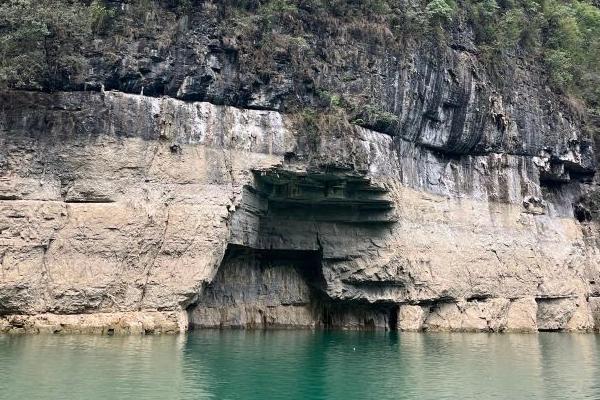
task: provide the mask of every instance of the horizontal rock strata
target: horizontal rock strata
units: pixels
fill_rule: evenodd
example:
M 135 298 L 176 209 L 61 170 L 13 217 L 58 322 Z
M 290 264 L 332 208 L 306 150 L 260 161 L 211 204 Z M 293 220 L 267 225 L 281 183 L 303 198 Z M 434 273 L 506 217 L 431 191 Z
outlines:
M 145 335 L 154 334 L 171 334 L 185 332 L 188 328 L 187 314 L 183 312 L 166 312 L 148 311 L 146 312 L 120 312 L 85 314 L 72 314 L 66 315 L 62 314 L 12 315 L 0 317 L 0 333 L 17 334 L 21 333 L 34 334 L 97 334 L 108 335 L 141 334 Z
M 322 327 L 326 328 L 522 332 L 542 330 L 588 331 L 600 328 L 598 227 L 595 218 L 578 218 L 576 203 L 590 190 L 589 177 L 593 173 L 587 151 L 576 142 L 560 161 L 543 152 L 492 151 L 458 155 L 400 137 L 356 127 L 348 137 L 321 136 L 317 158 L 303 153 L 289 117 L 281 113 L 118 93 L 42 93 L 4 92 L 0 109 L 0 332 L 58 332 L 139 333 L 175 332 L 192 327 Z

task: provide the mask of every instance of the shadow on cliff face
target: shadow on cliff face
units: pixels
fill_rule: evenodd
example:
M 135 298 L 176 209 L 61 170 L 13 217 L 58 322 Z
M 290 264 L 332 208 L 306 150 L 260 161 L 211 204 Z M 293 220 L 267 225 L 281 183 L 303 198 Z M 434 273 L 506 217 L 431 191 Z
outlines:
M 326 283 L 322 270 L 322 255 L 320 251 L 280 250 L 257 250 L 230 244 L 219 270 L 212 282 L 205 287 L 197 302 L 188 308 L 191 328 L 236 328 L 255 329 L 305 327 L 356 329 L 396 329 L 397 307 L 389 304 L 369 304 L 362 302 L 336 301 L 325 294 Z
M 188 308 L 191 327 L 236 327 L 240 328 L 307 327 L 356 329 L 395 329 L 398 306 L 385 302 L 370 303 L 361 298 L 340 300 L 329 296 L 332 283 L 324 274 L 323 260 L 351 259 L 359 246 L 372 235 L 395 221 L 392 202 L 386 198 L 386 189 L 373 185 L 365 177 L 346 171 L 297 171 L 273 169 L 255 172 L 255 185 L 245 188 L 241 205 L 235 212 L 230 223 L 231 236 L 227 251 L 215 277 L 204 289 L 195 303 Z M 361 235 L 360 230 L 366 227 L 367 235 Z

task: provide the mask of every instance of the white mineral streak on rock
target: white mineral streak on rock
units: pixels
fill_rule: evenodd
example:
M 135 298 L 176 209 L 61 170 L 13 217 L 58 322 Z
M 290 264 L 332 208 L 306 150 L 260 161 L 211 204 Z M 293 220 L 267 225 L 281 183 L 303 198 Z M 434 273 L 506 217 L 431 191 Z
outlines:
M 389 202 L 393 207 L 383 212 L 358 212 L 342 203 L 304 209 L 290 206 L 279 212 L 247 186 L 256 186 L 252 170 L 266 171 L 284 164 L 284 154 L 296 151 L 296 140 L 285 117 L 279 113 L 108 92 L 78 94 L 28 95 L 57 105 L 53 108 L 41 105 L 35 113 L 17 108 L 3 112 L 0 154 L 0 311 L 0 331 L 36 332 L 57 330 L 89 332 L 172 332 L 187 328 L 186 307 L 193 305 L 189 321 L 201 326 L 317 326 L 321 324 L 353 328 L 397 327 L 402 330 L 587 331 L 598 327 L 599 253 L 594 243 L 595 221 L 583 226 L 573 218 L 572 204 L 577 188 L 569 185 L 549 197 L 543 197 L 538 171 L 551 168 L 548 160 L 531 156 L 493 153 L 447 157 L 418 143 L 357 127 L 357 136 L 344 139 L 323 137 L 320 151 L 337 165 L 352 165 L 367 172 L 362 183 L 366 200 Z M 216 277 L 228 244 L 250 247 L 257 251 L 307 251 L 323 256 L 312 281 L 325 306 L 306 294 L 290 302 L 288 296 L 310 283 L 295 267 L 284 267 L 274 279 L 249 301 L 242 301 L 252 289 L 247 286 L 220 289 L 211 305 L 203 297 L 207 283 L 248 282 L 247 278 Z M 436 147 L 448 139 L 431 131 L 426 144 Z M 310 175 L 308 165 L 301 161 L 292 166 L 299 177 Z M 342 190 L 330 199 L 343 201 L 348 192 Z M 357 185 L 353 171 L 343 184 Z M 562 161 L 578 163 L 577 153 Z M 336 308 L 339 301 L 355 308 Z M 226 304 L 229 295 L 237 300 Z
M 158 310 L 179 310 L 197 294 L 201 286 L 215 274 L 227 244 L 230 212 L 239 200 L 242 186 L 251 181 L 250 169 L 280 164 L 283 154 L 295 144 L 279 113 L 263 111 L 242 110 L 203 103 L 188 104 L 170 99 L 159 99 L 108 92 L 101 106 L 110 110 L 109 123 L 116 135 L 104 134 L 91 127 L 93 138 L 77 136 L 69 124 L 62 126 L 63 133 L 72 136 L 71 140 L 42 139 L 36 143 L 24 137 L 7 144 L 1 153 L 16 167 L 0 181 L 0 196 L 0 214 L 0 258 L 2 262 L 0 285 L 0 312 L 4 314 L 40 314 L 50 312 L 57 314 L 132 312 L 154 312 Z M 34 168 L 40 159 L 46 165 L 42 171 Z M 33 154 L 27 151 L 32 146 L 39 147 L 41 152 Z M 90 117 L 97 124 L 94 108 L 89 110 Z

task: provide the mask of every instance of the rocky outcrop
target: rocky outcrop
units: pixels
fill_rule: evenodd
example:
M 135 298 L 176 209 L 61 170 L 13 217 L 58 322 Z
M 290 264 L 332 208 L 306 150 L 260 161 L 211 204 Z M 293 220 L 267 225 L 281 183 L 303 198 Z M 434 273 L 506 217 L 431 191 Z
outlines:
M 181 310 L 215 274 L 227 245 L 230 218 L 244 186 L 252 180 L 251 169 L 277 164 L 287 150 L 289 131 L 284 127 L 281 115 L 266 111 L 247 111 L 201 103 L 194 104 L 113 93 L 99 94 L 62 94 L 51 96 L 13 92 L 3 97 L 0 196 L 0 258 L 2 266 L 0 285 L 0 314 L 69 314 L 156 310 L 161 311 Z
M 572 176 L 566 181 L 548 181 L 542 157 L 508 152 L 449 156 L 422 144 L 355 126 L 343 139 L 323 134 L 318 147 L 319 157 L 303 159 L 292 121 L 282 113 L 111 92 L 45 94 L 21 92 L 3 93 L 0 120 L 0 330 L 12 332 L 172 332 L 187 328 L 188 320 L 192 327 L 333 327 L 359 329 L 525 331 L 548 330 L 587 331 L 598 327 L 599 250 L 596 239 L 598 228 L 594 219 L 577 220 L 577 200 L 593 186 Z M 569 170 L 589 171 L 587 155 L 575 146 Z
M 365 22 L 347 15 L 322 15 L 323 10 L 304 1 L 282 25 L 262 30 L 256 7 L 200 0 L 186 13 L 177 13 L 170 2 L 138 3 L 110 1 L 115 21 L 80 52 L 88 68 L 77 76 L 67 76 L 56 84 L 66 92 L 47 93 L 15 91 L 0 93 L 0 332 L 64 332 L 131 333 L 173 332 L 192 327 L 320 327 L 325 328 L 524 332 L 543 330 L 586 331 L 600 328 L 600 251 L 595 147 L 589 133 L 598 129 L 547 87 L 538 65 L 523 59 L 485 63 L 474 45 L 472 30 L 458 17 L 442 43 L 391 32 L 378 18 Z
M 52 314 L 20 315 L 9 315 L 0 318 L 0 333 L 24 334 L 85 334 L 114 335 L 135 334 L 139 335 L 164 334 L 173 334 L 187 331 L 188 327 L 187 313 L 182 312 L 134 311 L 132 312 L 119 312 L 84 314 Z

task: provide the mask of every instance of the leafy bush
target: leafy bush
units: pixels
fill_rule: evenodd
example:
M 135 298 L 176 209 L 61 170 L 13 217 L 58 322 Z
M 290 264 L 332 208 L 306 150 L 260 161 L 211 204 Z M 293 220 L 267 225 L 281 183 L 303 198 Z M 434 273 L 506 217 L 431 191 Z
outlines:
M 81 54 L 81 47 L 91 35 L 91 15 L 89 7 L 81 3 L 62 0 L 6 0 L 0 4 L 0 85 L 19 88 L 52 89 L 65 79 L 70 80 L 82 70 L 85 61 Z
M 496 52 L 510 54 L 520 50 L 534 59 L 540 55 L 548 70 L 548 77 L 553 86 L 560 90 L 582 97 L 591 107 L 600 107 L 600 99 L 598 95 L 597 84 L 600 71 L 600 8 L 591 0 L 575 0 L 571 1 L 551 0 L 475 0 L 467 3 L 469 18 L 475 31 L 477 40 L 481 48 Z
M 549 50 L 545 56 L 545 61 L 549 68 L 550 78 L 554 84 L 560 87 L 566 87 L 572 83 L 573 79 L 573 63 L 567 52 L 559 50 Z
M 427 5 L 425 9 L 425 13 L 429 20 L 435 23 L 442 23 L 451 21 L 453 16 L 454 11 L 453 7 L 444 0 L 431 0 Z
M 378 131 L 387 133 L 394 136 L 399 128 L 400 120 L 398 116 L 390 112 L 384 110 L 380 107 L 372 105 L 366 105 L 363 109 L 352 122 L 358 125 Z
M 545 60 L 549 68 L 551 81 L 556 85 L 564 90 L 573 92 L 583 97 L 591 106 L 600 107 L 600 100 L 590 87 L 598 84 L 592 79 L 600 74 L 600 9 L 592 4 L 582 1 L 565 2 L 555 1 L 549 1 L 543 10 L 547 21 L 544 46 Z
M 115 16 L 115 12 L 111 9 L 106 6 L 103 2 L 98 0 L 94 0 L 90 5 L 89 11 L 91 20 L 91 25 L 94 32 L 103 32 L 107 27 L 111 19 Z

